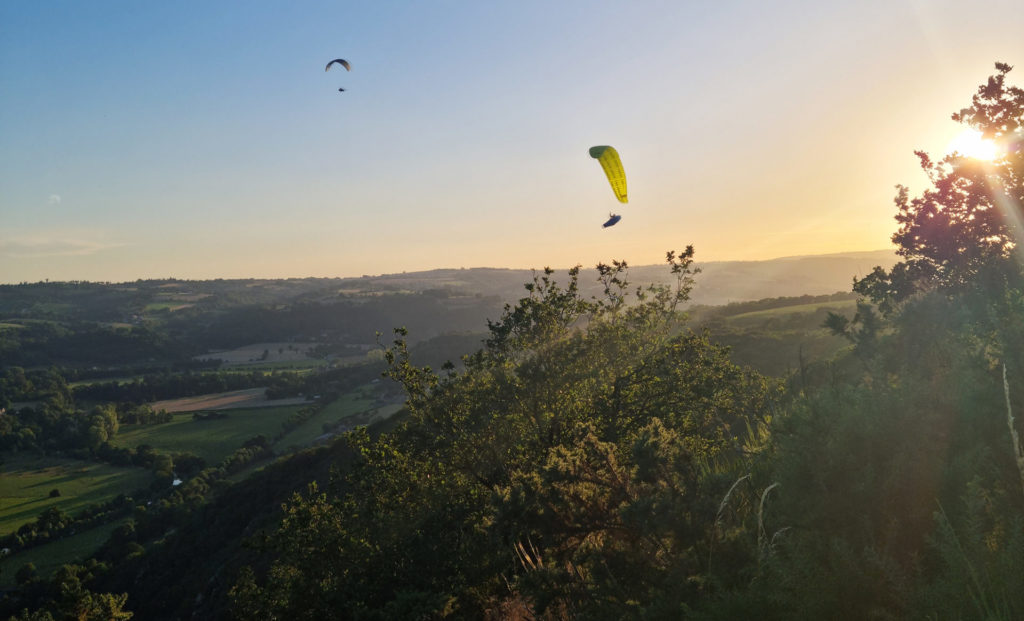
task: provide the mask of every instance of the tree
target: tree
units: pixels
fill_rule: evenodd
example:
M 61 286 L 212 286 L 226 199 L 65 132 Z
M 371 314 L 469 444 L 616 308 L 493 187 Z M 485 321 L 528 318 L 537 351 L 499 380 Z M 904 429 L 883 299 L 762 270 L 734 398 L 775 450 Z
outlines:
M 864 363 L 842 378 L 843 359 L 833 367 L 831 381 L 810 391 L 773 424 L 773 476 L 781 485 L 772 512 L 775 526 L 788 529 L 743 596 L 751 598 L 745 616 L 758 609 L 761 618 L 1020 618 L 1024 613 L 1024 527 L 1021 482 L 1007 428 L 1007 409 L 1019 409 L 1024 346 L 1024 273 L 1021 268 L 1022 235 L 1024 90 L 1006 84 L 1010 67 L 999 62 L 996 74 L 980 87 L 970 106 L 952 116 L 1002 146 L 1002 156 L 990 163 L 950 154 L 937 163 L 924 153 L 917 154 L 932 185 L 913 200 L 902 186 L 896 196 L 898 230 L 893 239 L 903 260 L 888 271 L 881 268 L 855 283 L 854 290 L 878 305 L 886 324 L 862 301 L 853 322 L 831 314 L 825 326 L 851 340 Z M 1004 383 L 1004 363 L 1014 381 Z
M 53 591 L 58 594 L 55 608 L 58 618 L 80 619 L 84 621 L 128 621 L 134 614 L 124 609 L 128 594 L 94 593 L 82 584 L 92 578 L 92 572 L 89 568 L 77 565 L 64 565 L 54 573 L 52 580 Z
M 855 283 L 854 290 L 878 304 L 887 314 L 912 295 L 921 291 L 936 290 L 948 295 L 956 293 L 973 294 L 992 298 L 991 292 L 1020 287 L 1022 276 L 1018 261 L 1024 248 L 1024 89 L 1007 84 L 1006 78 L 1012 67 L 996 62 L 996 73 L 975 93 L 971 105 L 952 115 L 952 119 L 978 131 L 1000 146 L 1001 156 L 991 163 L 951 154 L 936 162 L 924 152 L 916 152 L 922 168 L 929 177 L 931 188 L 911 200 L 908 188 L 900 185 L 896 198 L 898 230 L 893 237 L 898 253 L 904 260 L 888 271 L 878 267 L 869 275 Z
M 31 562 L 23 565 L 18 569 L 15 575 L 15 580 L 18 585 L 23 585 L 34 579 L 38 576 L 38 573 L 35 565 Z
M 583 299 L 577 285 L 578 267 L 561 286 L 547 269 L 525 286 L 529 294 L 491 323 L 486 347 L 466 359 L 464 372 L 446 364 L 442 374 L 411 364 L 403 328 L 385 353 L 390 375 L 406 388 L 409 414 L 398 428 L 377 438 L 359 430 L 346 438 L 358 459 L 325 490 L 314 487 L 288 504 L 278 532 L 269 539 L 276 558 L 264 580 L 248 572 L 234 589 L 239 615 L 269 618 L 363 617 L 368 618 L 422 618 L 454 614 L 473 619 L 518 607 L 526 616 L 571 613 L 591 618 L 639 615 L 673 618 L 713 590 L 708 565 L 712 543 L 724 557 L 741 558 L 753 546 L 732 544 L 750 529 L 719 532 L 713 527 L 721 498 L 758 452 L 776 389 L 766 380 L 729 363 L 726 352 L 686 329 L 679 304 L 686 300 L 691 284 L 693 249 L 666 257 L 676 280 L 674 287 L 629 288 L 625 262 L 597 266 L 605 290 L 603 299 Z M 726 584 L 739 564 L 722 561 L 716 575 Z
M 61 531 L 73 522 L 73 518 L 68 514 L 57 507 L 50 507 L 41 513 L 36 523 L 37 530 L 41 532 L 46 531 L 55 534 Z

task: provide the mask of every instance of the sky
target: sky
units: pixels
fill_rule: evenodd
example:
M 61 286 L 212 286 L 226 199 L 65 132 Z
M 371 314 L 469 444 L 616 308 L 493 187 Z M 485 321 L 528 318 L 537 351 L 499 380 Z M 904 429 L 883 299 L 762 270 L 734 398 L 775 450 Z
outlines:
M 643 1 L 393 2 L 195 1 L 155 2 L 0 2 L 0 283 L 51 280 L 127 281 L 142 278 L 334 277 L 456 267 L 559 268 L 622 259 L 636 265 L 662 262 L 665 251 L 694 244 L 699 261 L 743 260 L 888 248 L 895 228 L 894 185 L 902 183 L 919 192 L 926 184 L 913 150 L 941 155 L 962 128 L 949 119 L 994 71 L 993 62 L 1024 63 L 1024 2 L 1014 0 L 945 1 Z M 588 148 L 602 143 L 617 147 L 628 178 L 630 203 L 618 204 Z M 352 72 L 323 66 L 338 56 L 351 62 Z M 601 228 L 610 211 L 623 215 L 616 227 Z M 1024 85 L 1024 64 L 1009 79 Z

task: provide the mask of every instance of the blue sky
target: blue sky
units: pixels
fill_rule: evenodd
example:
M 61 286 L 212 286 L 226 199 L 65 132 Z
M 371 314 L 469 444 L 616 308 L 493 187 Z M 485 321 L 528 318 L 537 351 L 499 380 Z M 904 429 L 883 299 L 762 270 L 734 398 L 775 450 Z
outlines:
M 635 264 L 658 263 L 666 250 L 693 243 L 703 261 L 886 248 L 892 229 L 894 184 L 924 186 L 912 150 L 942 151 L 960 129 L 948 119 L 992 72 L 993 61 L 1024 62 L 1024 4 L 1018 1 L 944 2 L 599 2 L 94 2 L 9 2 L 0 4 L 0 282 L 88 279 L 342 276 L 459 266 L 562 267 L 620 258 Z M 595 144 L 616 145 L 629 177 L 630 204 L 618 205 L 586 149 Z M 322 67 L 335 56 L 350 60 L 352 72 Z M 611 230 L 599 227 L 613 209 L 624 219 Z M 1010 76 L 1024 84 L 1024 65 Z

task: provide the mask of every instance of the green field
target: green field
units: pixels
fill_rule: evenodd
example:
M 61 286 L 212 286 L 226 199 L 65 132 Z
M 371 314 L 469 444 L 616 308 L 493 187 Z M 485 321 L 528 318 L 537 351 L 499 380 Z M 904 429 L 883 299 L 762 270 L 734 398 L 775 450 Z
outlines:
M 373 400 L 364 397 L 361 392 L 356 391 L 342 396 L 326 406 L 312 418 L 299 427 L 293 430 L 278 442 L 278 446 L 284 447 L 291 446 L 304 446 L 310 444 L 318 437 L 324 433 L 323 425 L 327 423 L 335 423 L 346 417 L 362 412 L 372 407 Z
M 366 397 L 360 390 L 342 396 L 322 409 L 319 413 L 301 426 L 292 431 L 277 443 L 277 447 L 305 446 L 313 443 L 315 439 L 325 433 L 323 429 L 325 424 L 333 424 L 347 418 L 361 414 L 366 414 L 360 417 L 359 424 L 366 424 L 370 419 L 385 418 L 401 408 L 400 404 L 385 405 L 378 408 L 374 408 L 374 399 Z M 370 411 L 374 411 L 374 416 L 369 415 Z
M 178 302 L 154 302 L 152 303 L 147 303 L 142 312 L 150 313 L 148 312 L 154 312 L 167 311 L 172 312 L 193 306 L 193 304 Z
M 328 364 L 326 360 L 315 358 L 304 358 L 306 359 L 292 360 L 264 361 L 226 363 L 222 364 L 221 369 L 228 371 L 238 371 L 245 372 L 282 370 L 309 371 L 324 366 Z
M 72 514 L 89 505 L 107 501 L 122 493 L 129 493 L 148 486 L 152 479 L 151 473 L 144 469 L 130 467 L 126 468 L 62 458 L 29 456 L 22 454 L 4 454 L 5 463 L 0 478 L 0 535 L 11 533 L 23 524 L 33 521 L 46 509 L 55 506 L 68 513 Z M 49 498 L 49 492 L 57 488 L 61 495 L 56 498 Z
M 15 574 L 20 567 L 27 563 L 34 564 L 40 576 L 48 577 L 51 573 L 62 565 L 76 562 L 89 557 L 106 541 L 117 527 L 126 522 L 128 518 L 123 518 L 65 538 L 25 550 L 0 560 L 0 588 L 9 588 L 15 586 Z
M 856 300 L 841 300 L 839 301 L 829 301 L 783 307 L 745 313 L 724 318 L 730 325 L 745 326 L 750 326 L 767 323 L 772 320 L 789 319 L 798 315 L 805 315 L 809 316 L 825 309 L 841 314 L 852 315 L 856 310 Z
M 123 425 L 113 442 L 116 446 L 132 447 L 147 444 L 162 452 L 191 452 L 205 459 L 209 465 L 215 465 L 239 448 L 246 440 L 261 434 L 270 438 L 279 432 L 284 421 L 302 405 L 254 408 L 242 408 L 220 411 L 228 416 L 222 419 L 199 421 L 194 420 L 192 412 L 176 414 L 170 423 L 151 425 Z

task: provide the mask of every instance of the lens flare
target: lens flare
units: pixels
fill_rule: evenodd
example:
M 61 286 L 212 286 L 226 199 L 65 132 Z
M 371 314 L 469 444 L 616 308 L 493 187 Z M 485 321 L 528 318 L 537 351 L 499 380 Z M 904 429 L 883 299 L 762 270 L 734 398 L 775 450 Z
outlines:
M 951 154 L 955 152 L 963 156 L 979 160 L 990 161 L 995 159 L 1000 155 L 1000 151 L 997 145 L 991 140 L 984 139 L 982 133 L 973 129 L 966 129 L 952 140 L 947 147 L 947 152 Z

